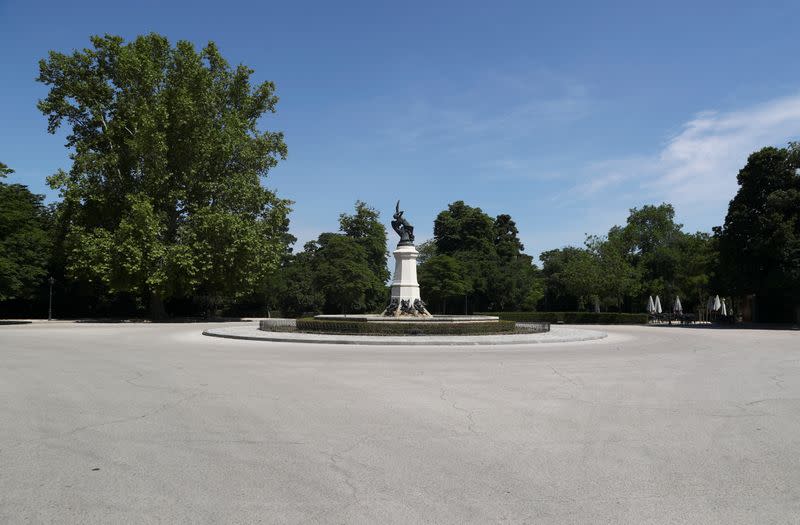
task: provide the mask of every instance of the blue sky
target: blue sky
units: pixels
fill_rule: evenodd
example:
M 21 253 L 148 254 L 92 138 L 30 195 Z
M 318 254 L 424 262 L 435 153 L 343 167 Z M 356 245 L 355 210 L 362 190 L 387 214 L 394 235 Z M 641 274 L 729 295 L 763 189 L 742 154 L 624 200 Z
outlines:
M 11 178 L 55 199 L 43 178 L 69 163 L 62 136 L 47 135 L 45 118 L 34 107 L 46 90 L 35 82 L 38 61 L 51 49 L 67 52 L 87 45 L 90 34 L 112 33 L 128 38 L 155 31 L 174 41 L 187 38 L 199 46 L 213 39 L 228 60 L 255 68 L 255 80 L 274 80 L 281 100 L 276 115 L 263 119 L 262 128 L 284 130 L 290 157 L 271 172 L 265 184 L 295 202 L 291 230 L 303 242 L 336 228 L 338 215 L 360 198 L 380 210 L 387 225 L 398 197 L 422 240 L 431 236 L 433 219 L 448 203 L 460 199 L 491 214 L 511 213 L 530 254 L 583 241 L 585 233 L 604 233 L 611 225 L 623 223 L 630 207 L 670 201 L 688 231 L 705 230 L 722 223 L 728 202 L 736 190 L 735 176 L 750 152 L 765 145 L 782 145 L 800 137 L 800 70 L 798 66 L 796 21 L 800 18 L 798 2 L 597 2 L 163 2 L 23 2 L 0 0 L 0 45 L 3 50 L 0 89 L 0 159 L 18 172 Z

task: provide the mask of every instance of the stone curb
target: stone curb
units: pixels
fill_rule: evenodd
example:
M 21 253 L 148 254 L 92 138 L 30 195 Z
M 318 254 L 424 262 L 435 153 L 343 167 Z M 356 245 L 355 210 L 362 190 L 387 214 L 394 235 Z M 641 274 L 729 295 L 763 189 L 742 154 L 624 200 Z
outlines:
M 203 335 L 214 337 L 245 340 L 292 343 L 374 345 L 416 346 L 523 345 L 588 341 L 606 338 L 608 334 L 600 331 L 569 328 L 555 328 L 547 333 L 471 336 L 365 336 L 343 335 L 311 334 L 262 331 L 252 326 L 240 326 L 238 327 L 213 328 L 203 331 Z

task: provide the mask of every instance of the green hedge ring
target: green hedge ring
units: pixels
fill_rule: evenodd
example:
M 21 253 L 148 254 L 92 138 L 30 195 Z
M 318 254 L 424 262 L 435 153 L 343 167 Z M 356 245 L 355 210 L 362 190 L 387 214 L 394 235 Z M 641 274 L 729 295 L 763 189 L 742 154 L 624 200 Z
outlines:
M 380 322 L 319 320 L 311 318 L 304 318 L 296 320 L 296 331 L 306 333 L 362 335 L 483 335 L 515 333 L 516 322 L 512 320 L 505 320 L 485 322 L 453 323 L 448 323 Z
M 501 320 L 509 320 L 519 322 L 541 322 L 575 324 L 647 324 L 649 319 L 647 313 L 623 313 L 603 312 L 599 313 L 593 312 L 489 312 L 477 313 L 476 311 L 476 315 L 494 315 L 500 317 Z

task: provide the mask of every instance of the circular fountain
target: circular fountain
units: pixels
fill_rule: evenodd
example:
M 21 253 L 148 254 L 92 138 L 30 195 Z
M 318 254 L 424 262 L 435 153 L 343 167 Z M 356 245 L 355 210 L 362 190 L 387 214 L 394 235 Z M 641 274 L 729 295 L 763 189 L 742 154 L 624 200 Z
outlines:
M 258 327 L 242 326 L 208 329 L 203 334 L 211 336 L 264 341 L 363 345 L 489 345 L 547 343 L 579 341 L 605 338 L 607 334 L 599 331 L 561 327 L 551 330 L 550 323 L 518 323 L 495 316 L 477 315 L 430 315 L 420 295 L 416 266 L 419 254 L 414 245 L 413 226 L 404 218 L 398 201 L 391 225 L 400 238 L 394 254 L 395 270 L 391 288 L 391 298 L 389 304 L 381 314 L 323 315 L 299 319 L 265 319 L 260 321 Z
M 397 246 L 393 253 L 395 265 L 390 302 L 381 314 L 339 315 L 320 315 L 295 321 L 294 328 L 297 332 L 323 334 L 328 333 L 358 335 L 479 335 L 544 332 L 549 330 L 549 323 L 528 323 L 518 329 L 514 321 L 502 321 L 498 316 L 466 315 L 435 316 L 429 313 L 421 296 L 417 276 L 417 261 L 419 254 L 414 245 L 414 227 L 406 220 L 398 200 L 391 225 L 399 237 Z M 266 320 L 261 322 L 260 330 L 275 330 L 276 323 Z

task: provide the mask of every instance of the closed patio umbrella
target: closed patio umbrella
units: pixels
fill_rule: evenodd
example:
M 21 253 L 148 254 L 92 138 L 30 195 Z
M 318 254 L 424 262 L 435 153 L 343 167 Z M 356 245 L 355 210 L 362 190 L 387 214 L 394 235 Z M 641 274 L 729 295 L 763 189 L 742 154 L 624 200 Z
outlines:
M 722 305 L 721 301 L 720 300 L 719 295 L 715 295 L 712 307 L 712 311 L 719 311 Z
M 676 296 L 673 307 L 673 313 L 680 314 L 682 314 L 682 307 L 681 302 L 679 296 Z
M 727 310 L 726 305 L 724 297 L 722 300 L 721 307 L 721 315 L 723 316 L 727 316 Z
M 657 294 L 655 300 L 655 310 L 658 314 L 662 313 L 662 308 L 660 300 L 660 298 Z
M 650 315 L 651 314 L 655 313 L 655 307 L 653 299 L 653 297 L 649 295 L 647 307 L 647 311 Z

